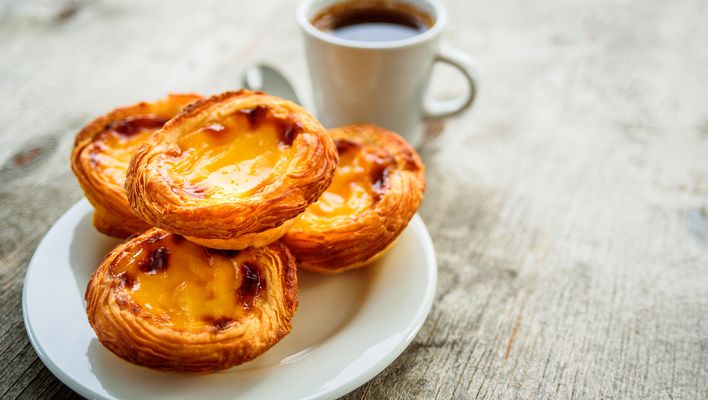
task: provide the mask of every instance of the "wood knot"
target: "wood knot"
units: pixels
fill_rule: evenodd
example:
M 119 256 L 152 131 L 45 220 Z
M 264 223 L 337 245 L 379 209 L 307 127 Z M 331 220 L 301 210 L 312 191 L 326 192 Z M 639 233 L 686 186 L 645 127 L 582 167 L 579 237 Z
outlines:
M 23 145 L 5 162 L 0 170 L 0 177 L 7 178 L 29 171 L 42 164 L 51 154 L 57 147 L 58 141 L 55 136 L 49 135 L 31 139 Z

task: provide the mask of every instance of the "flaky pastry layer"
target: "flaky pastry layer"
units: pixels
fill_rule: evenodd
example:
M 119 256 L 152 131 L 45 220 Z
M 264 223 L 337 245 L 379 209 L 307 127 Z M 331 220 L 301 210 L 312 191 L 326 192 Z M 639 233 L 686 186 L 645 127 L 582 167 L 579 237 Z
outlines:
M 291 330 L 291 320 L 297 306 L 297 279 L 294 258 L 283 244 L 276 242 L 264 247 L 237 251 L 223 251 L 207 249 L 156 227 L 120 245 L 110 253 L 91 278 L 86 293 L 88 319 L 102 344 L 118 356 L 136 364 L 162 370 L 203 373 L 227 368 L 253 359 L 275 344 Z
M 94 225 L 100 232 L 121 238 L 147 230 L 150 226 L 135 215 L 130 208 L 124 187 L 125 176 L 130 158 L 136 149 L 156 130 L 160 128 L 186 105 L 200 99 L 200 96 L 189 94 L 174 94 L 155 102 L 144 102 L 120 108 L 97 118 L 82 129 L 76 137 L 71 157 L 71 166 L 86 196 L 95 209 L 93 220 Z
M 298 218 L 293 226 L 283 238 L 283 242 L 289 247 L 299 260 L 299 267 L 316 272 L 334 273 L 368 265 L 390 247 L 412 218 L 421 203 L 425 188 L 424 166 L 415 150 L 397 134 L 380 127 L 368 124 L 356 124 L 329 130 L 329 135 L 334 139 L 339 151 L 339 165 L 332 184 L 316 203 L 312 204 L 304 214 Z
M 217 95 L 192 105 L 168 123 L 150 139 L 149 143 L 140 148 L 130 163 L 126 184 L 130 206 L 136 214 L 153 225 L 185 236 L 198 243 L 224 249 L 236 249 L 265 244 L 279 238 L 286 230 L 283 224 L 301 214 L 330 184 L 337 162 L 337 152 L 333 142 L 319 122 L 294 103 L 259 92 L 241 90 Z

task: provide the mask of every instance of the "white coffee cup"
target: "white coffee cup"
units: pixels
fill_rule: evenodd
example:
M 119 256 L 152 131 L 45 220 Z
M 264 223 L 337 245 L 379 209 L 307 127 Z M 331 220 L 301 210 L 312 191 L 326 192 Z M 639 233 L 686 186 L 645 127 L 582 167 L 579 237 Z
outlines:
M 327 128 L 358 122 L 374 123 L 399 133 L 413 145 L 418 145 L 422 138 L 424 117 L 439 118 L 456 114 L 466 109 L 473 103 L 476 93 L 476 79 L 469 57 L 462 52 L 439 46 L 439 38 L 447 22 L 447 13 L 439 0 L 395 0 L 417 7 L 431 16 L 435 22 L 430 28 L 419 34 L 405 39 L 385 42 L 348 40 L 320 30 L 311 23 L 312 19 L 326 8 L 348 0 L 304 0 L 297 11 L 297 19 L 304 32 L 306 51 L 314 94 L 317 116 Z M 435 61 L 446 63 L 460 71 L 468 84 L 467 93 L 457 98 L 442 101 L 424 98 Z

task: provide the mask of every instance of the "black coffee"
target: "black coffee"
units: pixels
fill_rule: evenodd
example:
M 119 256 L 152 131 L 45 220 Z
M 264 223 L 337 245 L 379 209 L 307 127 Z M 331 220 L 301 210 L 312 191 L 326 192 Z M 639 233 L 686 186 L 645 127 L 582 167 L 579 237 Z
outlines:
M 325 9 L 315 16 L 312 21 L 313 25 L 319 29 L 341 38 L 358 41 L 369 42 L 395 41 L 412 37 L 424 32 L 432 26 L 434 22 L 432 17 L 425 12 L 409 4 L 380 0 L 382 1 L 353 1 L 336 4 Z

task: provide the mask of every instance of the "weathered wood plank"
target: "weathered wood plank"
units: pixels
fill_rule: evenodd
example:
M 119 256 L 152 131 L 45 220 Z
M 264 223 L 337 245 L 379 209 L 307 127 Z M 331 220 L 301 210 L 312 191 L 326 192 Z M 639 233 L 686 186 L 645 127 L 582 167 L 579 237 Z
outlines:
M 421 152 L 428 169 L 429 186 L 421 213 L 433 237 L 440 266 L 437 297 L 430 316 L 410 348 L 384 372 L 345 398 L 504 398 L 708 398 L 708 48 L 708 6 L 702 0 L 629 2 L 496 1 L 482 4 L 448 0 L 451 22 L 446 41 L 476 57 L 481 77 L 481 93 L 473 111 L 436 127 Z M 241 69 L 250 61 L 264 60 L 284 67 L 306 99 L 309 93 L 302 47 L 293 17 L 295 2 L 170 2 L 38 1 L 0 3 L 0 91 L 5 95 L 0 117 L 0 340 L 0 398 L 78 398 L 51 375 L 37 358 L 27 340 L 21 318 L 21 288 L 26 265 L 43 233 L 81 194 L 67 165 L 74 132 L 92 117 L 118 105 L 181 91 L 215 92 L 236 87 Z M 453 95 L 459 86 L 448 70 L 434 80 L 436 94 Z

